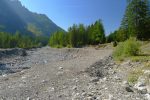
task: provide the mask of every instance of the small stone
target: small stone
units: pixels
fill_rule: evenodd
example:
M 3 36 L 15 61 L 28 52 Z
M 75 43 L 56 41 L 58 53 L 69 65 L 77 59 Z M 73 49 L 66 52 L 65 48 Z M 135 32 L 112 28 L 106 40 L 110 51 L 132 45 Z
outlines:
M 46 90 L 49 92 L 51 92 L 55 91 L 54 87 L 50 87 Z
M 126 91 L 129 92 L 135 92 L 129 87 L 125 87 Z
M 71 89 L 76 90 L 77 90 L 77 86 L 75 86 Z
M 147 91 L 150 95 L 150 85 L 148 85 L 147 87 Z
M 129 60 L 121 64 L 121 66 L 126 66 L 127 67 L 131 65 L 131 61 Z
M 86 92 L 83 92 L 81 95 L 85 97 L 87 94 Z
M 91 96 L 89 97 L 93 96 L 93 93 L 88 93 L 88 96 Z
M 91 79 L 91 82 L 98 82 L 99 80 L 99 78 L 95 78 Z
M 31 100 L 30 97 L 29 98 L 28 96 L 26 100 Z
M 136 88 L 146 86 L 146 82 L 145 77 L 141 76 L 142 77 L 139 77 L 137 84 L 136 83 L 134 87 Z
M 128 85 L 128 82 L 127 81 L 123 81 L 122 84 L 124 85 Z
M 113 100 L 113 95 L 109 94 L 109 99 L 107 100 Z
M 7 77 L 7 74 L 3 74 L 2 77 Z
M 47 62 L 47 60 L 44 60 L 45 65 Z
M 85 100 L 93 100 L 92 97 L 87 97 L 87 99 Z
M 144 74 L 150 74 L 150 70 L 146 70 L 145 69 Z
M 62 70 L 63 68 L 64 67 L 59 67 L 59 70 Z
M 117 80 L 121 80 L 121 78 L 117 76 L 113 77 Z
M 145 94 L 145 99 L 150 100 L 150 94 Z
M 147 94 L 147 88 L 145 87 L 141 87 L 139 90 L 140 93 L 143 94 Z

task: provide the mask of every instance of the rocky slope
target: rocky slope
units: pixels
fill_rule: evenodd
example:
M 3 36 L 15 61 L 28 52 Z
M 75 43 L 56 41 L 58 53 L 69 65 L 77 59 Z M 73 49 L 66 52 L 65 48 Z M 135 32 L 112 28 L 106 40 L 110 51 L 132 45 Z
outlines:
M 111 56 L 112 50 L 108 48 L 98 49 L 91 48 L 67 49 L 66 48 L 62 49 L 53 49 L 49 47 L 42 48 L 30 50 L 27 50 L 27 56 L 13 55 L 13 57 L 7 57 L 1 58 L 0 65 L 5 65 L 8 67 L 12 62 L 14 63 L 9 69 L 15 68 L 20 70 L 15 73 L 11 74 L 2 72 L 4 73 L 0 77 L 0 99 L 3 100 L 148 100 L 149 92 L 143 93 L 139 92 L 138 90 L 128 84 L 126 77 L 128 71 L 132 69 L 132 66 L 141 64 L 137 63 L 125 62 L 121 64 L 116 64 L 113 60 Z M 24 67 L 29 69 L 23 69 Z

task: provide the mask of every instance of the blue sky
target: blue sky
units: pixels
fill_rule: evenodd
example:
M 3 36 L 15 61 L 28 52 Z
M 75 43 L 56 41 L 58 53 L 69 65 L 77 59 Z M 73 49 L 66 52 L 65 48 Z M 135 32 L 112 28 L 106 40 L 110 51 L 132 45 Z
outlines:
M 25 7 L 34 12 L 45 14 L 55 23 L 59 26 L 66 30 L 69 28 L 67 27 L 74 25 L 72 24 L 77 24 L 82 23 L 86 25 L 88 25 L 94 22 L 99 19 L 102 19 L 105 29 L 105 33 L 108 34 L 113 31 L 117 29 L 120 25 L 121 20 L 125 11 L 126 4 L 126 0 L 20 0 Z

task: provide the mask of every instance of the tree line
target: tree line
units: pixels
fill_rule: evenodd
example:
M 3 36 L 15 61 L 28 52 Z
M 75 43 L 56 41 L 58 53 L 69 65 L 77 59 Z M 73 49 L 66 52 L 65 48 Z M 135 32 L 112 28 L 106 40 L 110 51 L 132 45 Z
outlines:
M 102 43 L 105 43 L 106 38 L 105 37 L 105 33 L 103 25 L 101 20 L 97 20 L 95 23 L 88 26 L 86 26 L 82 24 L 77 25 L 75 24 L 67 30 L 69 31 L 67 32 L 65 32 L 59 31 L 55 33 L 50 36 L 49 45 L 53 47 L 67 47 L 65 46 L 72 47 L 81 47 L 85 45 L 94 45 Z
M 14 34 L 12 34 L 4 32 L 0 32 L 0 48 L 13 48 L 17 47 L 22 48 L 31 48 L 43 46 L 47 44 L 48 38 L 46 37 L 35 37 L 26 35 L 22 35 L 18 32 L 17 32 Z
M 69 28 L 67 32 L 62 31 L 58 31 L 54 33 L 49 37 L 36 36 L 22 35 L 18 32 L 15 33 L 17 34 L 12 34 L 4 32 L 0 32 L 0 48 L 15 48 L 13 47 L 27 48 L 38 47 L 43 46 L 48 44 L 53 47 L 81 47 L 87 45 L 94 45 L 101 44 L 107 42 L 118 41 L 118 42 L 127 40 L 128 39 L 131 37 L 134 37 L 138 39 L 139 40 L 149 40 L 150 38 L 150 4 L 149 0 L 127 0 L 127 5 L 125 13 L 122 19 L 120 27 L 115 31 L 111 33 L 106 38 L 105 33 L 105 32 L 103 24 L 101 20 L 98 20 L 94 23 L 90 25 L 86 26 L 82 24 L 77 25 L 75 24 Z
M 150 4 L 149 0 L 127 0 L 127 5 L 126 10 L 124 15 L 119 29 L 112 33 L 107 37 L 107 42 L 118 41 L 124 41 L 128 39 L 130 37 L 135 37 L 139 40 L 149 40 L 150 38 Z

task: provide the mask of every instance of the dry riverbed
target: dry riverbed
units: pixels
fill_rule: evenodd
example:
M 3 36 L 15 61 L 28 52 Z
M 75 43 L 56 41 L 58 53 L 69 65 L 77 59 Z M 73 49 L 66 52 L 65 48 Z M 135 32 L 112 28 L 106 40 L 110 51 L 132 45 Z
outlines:
M 147 93 L 143 94 L 138 92 L 134 89 L 127 85 L 126 78 L 125 66 L 131 66 L 127 63 L 123 64 L 115 64 L 111 56 L 113 50 L 109 48 L 96 49 L 91 47 L 84 48 L 68 49 L 67 48 L 61 49 L 53 49 L 49 47 L 40 48 L 31 50 L 27 50 L 27 55 L 24 51 L 18 52 L 20 53 L 5 52 L 2 50 L 0 50 L 0 75 L 1 73 L 0 80 L 0 100 L 148 100 L 145 94 L 149 95 Z M 119 69 L 125 69 L 124 70 Z

